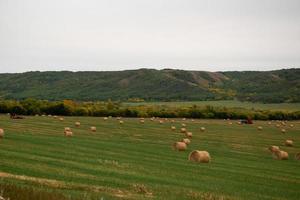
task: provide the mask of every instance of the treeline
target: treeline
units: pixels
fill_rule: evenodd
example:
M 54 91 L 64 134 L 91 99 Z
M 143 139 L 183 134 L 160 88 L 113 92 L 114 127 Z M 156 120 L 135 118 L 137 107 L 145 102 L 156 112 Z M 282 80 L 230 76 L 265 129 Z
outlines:
M 208 106 L 185 106 L 177 107 L 157 105 L 124 106 L 119 102 L 108 101 L 104 102 L 75 102 L 71 100 L 57 101 L 50 101 L 30 99 L 20 101 L 12 100 L 4 100 L 0 101 L 0 113 L 14 113 L 20 115 L 36 115 L 36 114 L 72 116 L 111 116 L 115 117 L 119 116 L 126 117 L 151 117 L 174 118 L 195 118 L 218 119 L 245 119 L 249 117 L 256 120 L 300 120 L 300 111 L 280 111 L 260 110 L 237 108 L 218 107 Z

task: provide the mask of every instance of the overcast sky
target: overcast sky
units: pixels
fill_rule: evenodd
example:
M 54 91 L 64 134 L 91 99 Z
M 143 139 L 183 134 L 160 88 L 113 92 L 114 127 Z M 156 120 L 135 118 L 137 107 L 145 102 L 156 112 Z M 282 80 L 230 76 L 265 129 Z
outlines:
M 228 70 L 265 70 L 285 68 L 300 68 L 300 0 L 0 0 L 0 72 L 19 72 L 37 70 L 41 71 L 62 70 L 82 71 L 87 70 L 119 70 L 143 68 L 175 68 L 197 70 L 221 71 Z

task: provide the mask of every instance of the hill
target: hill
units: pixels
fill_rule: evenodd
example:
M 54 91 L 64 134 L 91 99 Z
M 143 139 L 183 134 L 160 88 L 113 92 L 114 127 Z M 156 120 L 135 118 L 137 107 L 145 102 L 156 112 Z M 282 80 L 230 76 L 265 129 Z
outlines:
M 31 72 L 11 74 L 0 74 L 0 97 L 6 99 L 19 99 L 32 98 L 52 100 L 72 99 L 84 101 L 105 100 L 109 99 L 118 100 L 125 100 L 137 98 L 149 101 L 168 101 L 222 100 L 235 99 L 258 102 L 274 103 L 287 102 L 300 102 L 300 69 L 289 69 L 273 71 L 259 72 L 252 71 L 238 72 L 216 72 L 190 71 L 167 69 L 162 70 L 146 69 L 141 69 L 137 70 L 116 71 L 96 72 L 71 72 L 67 71 L 57 72 Z

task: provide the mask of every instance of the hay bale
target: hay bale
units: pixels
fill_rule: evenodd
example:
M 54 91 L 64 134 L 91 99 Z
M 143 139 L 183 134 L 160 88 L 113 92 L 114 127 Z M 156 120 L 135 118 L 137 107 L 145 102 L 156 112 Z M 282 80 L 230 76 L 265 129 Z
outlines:
M 56 119 L 59 117 L 55 115 L 54 114 L 53 118 Z
M 181 124 L 182 127 L 186 127 L 186 124 L 184 123 Z
M 183 151 L 184 151 L 188 148 L 187 147 L 186 143 L 182 142 L 175 142 L 173 145 L 174 150 Z
M 296 154 L 295 157 L 296 160 L 300 160 L 300 152 Z
M 185 119 L 187 118 L 182 118 L 183 121 L 187 120 Z
M 176 127 L 175 126 L 171 126 L 171 130 L 175 131 L 176 129 Z
M 108 117 L 104 117 L 104 119 L 103 117 L 104 121 L 108 120 Z
M 277 146 L 271 146 L 267 149 L 269 149 L 271 153 L 273 153 L 277 151 L 280 151 L 280 148 Z
M 186 137 L 192 138 L 192 132 L 187 132 L 185 133 Z
M 193 122 L 196 120 L 192 119 L 190 120 Z
M 174 123 L 176 121 L 172 119 L 171 122 L 172 123 Z
M 90 130 L 93 132 L 96 132 L 96 128 L 97 127 L 93 126 L 91 128 L 90 126 Z
M 71 128 L 69 127 L 65 127 L 64 129 L 64 133 L 65 132 L 71 131 Z
M 4 136 L 4 129 L 0 128 L 0 138 L 3 138 Z
M 230 122 L 227 124 L 231 125 L 234 123 Z
M 75 126 L 78 127 L 80 127 L 81 123 L 79 122 L 75 122 Z
M 277 151 L 272 154 L 273 158 L 279 160 L 287 160 L 289 156 L 287 152 L 280 150 L 281 151 Z
M 203 132 L 207 129 L 204 127 L 202 127 L 200 128 L 201 132 Z
M 292 124 L 290 124 L 290 127 L 293 128 L 295 126 Z
M 180 131 L 182 133 L 186 133 L 187 132 L 186 128 L 181 128 Z
M 151 117 L 151 119 L 149 120 L 154 121 L 155 119 L 155 117 Z
M 263 130 L 263 127 L 262 126 L 258 126 L 257 128 L 259 131 Z
M 140 119 L 140 123 L 144 124 L 145 122 L 145 120 L 144 119 Z
M 268 121 L 268 125 L 271 125 L 273 123 L 269 122 Z
M 286 140 L 285 143 L 286 146 L 292 147 L 293 145 L 293 140 Z
M 162 124 L 164 123 L 163 120 L 160 120 L 159 123 Z
M 123 125 L 121 124 L 124 124 L 124 121 L 120 120 L 119 123 L 119 124 Z
M 192 151 L 189 155 L 188 160 L 191 161 L 199 163 L 209 163 L 211 160 L 210 154 L 206 151 L 203 151 L 196 150 Z
M 65 131 L 64 134 L 66 137 L 72 137 L 73 136 L 73 132 L 71 131 Z
M 65 118 L 61 117 L 60 116 L 59 121 L 64 121 L 64 119 Z
M 115 119 L 120 120 L 121 120 L 121 117 L 118 117 Z
M 191 140 L 187 138 L 183 138 L 182 141 L 183 142 L 187 145 L 189 145 L 191 141 L 189 141 Z
M 285 129 L 281 129 L 282 134 L 283 133 L 286 133 L 286 130 Z
M 280 124 L 276 124 L 276 127 L 279 128 L 280 128 Z

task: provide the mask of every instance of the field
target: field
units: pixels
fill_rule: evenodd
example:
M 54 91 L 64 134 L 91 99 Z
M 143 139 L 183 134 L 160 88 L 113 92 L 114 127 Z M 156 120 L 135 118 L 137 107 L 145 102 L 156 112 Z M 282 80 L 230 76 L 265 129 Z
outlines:
M 149 102 L 129 103 L 124 103 L 124 105 L 153 105 L 170 106 L 175 107 L 190 106 L 194 105 L 201 106 L 205 106 L 207 105 L 219 107 L 236 108 L 254 109 L 269 110 L 291 111 L 299 111 L 300 109 L 300 103 L 275 103 L 271 104 L 271 103 L 266 104 L 262 103 L 244 102 L 233 100 L 224 100 L 220 101 L 194 101 L 164 102 Z
M 284 134 L 275 126 L 276 122 L 269 124 L 265 121 L 255 121 L 255 125 L 238 125 L 235 120 L 231 126 L 224 120 L 186 120 L 187 129 L 194 133 L 187 151 L 181 152 L 173 151 L 172 146 L 173 142 L 183 139 L 183 134 L 179 132 L 182 120 L 177 118 L 175 123 L 167 121 L 162 124 L 145 118 L 145 124 L 140 124 L 137 118 L 123 119 L 125 123 L 121 126 L 115 118 L 106 121 L 102 118 L 90 117 L 68 117 L 62 122 L 52 117 L 28 117 L 22 120 L 11 120 L 7 115 L 0 115 L 0 128 L 5 129 L 5 137 L 0 140 L 0 195 L 19 200 L 30 199 L 35 195 L 44 200 L 77 199 L 83 200 L 98 199 L 202 199 L 206 200 L 219 199 L 283 199 L 296 200 L 300 199 L 300 161 L 294 160 L 294 155 L 300 151 L 300 121 L 288 122 L 285 128 L 288 132 Z M 198 164 L 187 161 L 189 152 L 196 149 L 207 150 L 213 159 L 209 164 Z M 289 160 L 274 160 L 267 148 L 271 145 L 277 145 L 290 154 Z M 74 135 L 71 139 L 63 136 L 64 127 L 71 127 Z M 285 147 L 283 144 L 286 139 L 294 139 L 295 147 Z M 97 130 L 94 134 L 89 130 L 90 126 L 96 126 Z M 81 121 L 80 129 L 73 126 L 76 121 Z M 170 127 L 172 124 L 177 127 L 177 131 L 171 131 Z M 263 126 L 263 131 L 257 131 L 257 126 Z M 205 132 L 199 131 L 202 126 L 206 128 Z

